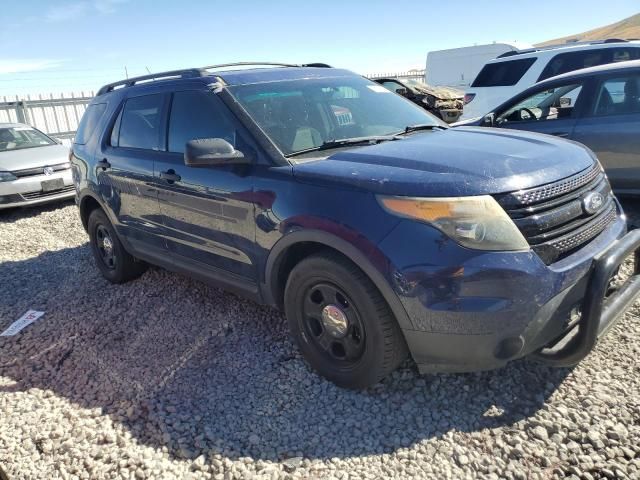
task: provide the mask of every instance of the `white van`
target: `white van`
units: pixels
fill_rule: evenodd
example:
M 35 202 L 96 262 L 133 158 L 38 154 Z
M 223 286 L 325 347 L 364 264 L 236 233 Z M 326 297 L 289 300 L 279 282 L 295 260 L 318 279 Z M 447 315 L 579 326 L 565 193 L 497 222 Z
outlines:
M 516 52 L 524 48 L 531 48 L 530 44 L 526 45 L 507 43 L 494 43 L 490 44 L 432 51 L 427 54 L 426 69 L 426 83 L 430 85 L 452 87 L 464 90 L 468 87 L 482 68 L 488 61 L 508 52 Z
M 465 93 L 465 103 L 462 121 L 482 116 L 518 93 L 538 82 L 551 77 L 579 69 L 610 63 L 640 59 L 640 41 L 629 41 L 613 39 L 608 40 L 569 44 L 505 53 L 485 65 Z

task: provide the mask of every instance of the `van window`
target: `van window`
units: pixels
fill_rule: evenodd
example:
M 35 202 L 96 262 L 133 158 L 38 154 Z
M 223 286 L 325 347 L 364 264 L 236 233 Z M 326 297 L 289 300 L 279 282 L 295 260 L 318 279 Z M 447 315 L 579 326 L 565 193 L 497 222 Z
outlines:
M 84 145 L 92 135 L 104 113 L 106 109 L 106 103 L 100 103 L 98 104 L 92 104 L 88 106 L 83 115 L 74 139 L 74 143 Z
M 621 47 L 615 48 L 588 50 L 559 54 L 551 59 L 541 74 L 538 80 L 539 81 L 558 75 L 577 70 L 605 64 L 636 59 L 640 57 L 640 48 Z
M 535 57 L 531 58 L 519 59 L 494 63 L 486 64 L 473 82 L 472 87 L 485 87 L 508 86 L 516 85 L 524 75 L 535 62 L 538 58 Z
M 161 121 L 164 99 L 164 94 L 152 94 L 128 99 L 125 104 L 120 122 L 119 134 L 117 144 L 119 147 L 123 147 L 153 150 L 160 150 L 160 144 L 162 133 L 162 125 Z M 112 136 L 112 143 L 116 140 Z
M 187 142 L 194 139 L 221 138 L 235 146 L 235 129 L 224 105 L 214 94 L 194 91 L 175 92 L 172 103 L 169 126 L 168 141 L 168 148 L 169 152 L 183 153 Z

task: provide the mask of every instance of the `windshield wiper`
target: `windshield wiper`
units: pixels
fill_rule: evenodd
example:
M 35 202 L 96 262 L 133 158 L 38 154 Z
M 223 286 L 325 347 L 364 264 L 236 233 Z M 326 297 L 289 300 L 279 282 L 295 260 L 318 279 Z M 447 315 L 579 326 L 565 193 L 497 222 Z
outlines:
M 383 135 L 379 136 L 355 137 L 351 138 L 328 140 L 318 146 L 294 152 L 290 154 L 286 155 L 286 157 L 291 157 L 315 151 L 329 150 L 330 149 L 339 148 L 345 146 L 365 144 L 369 144 L 371 145 L 386 141 L 398 140 L 402 138 L 395 135 Z
M 449 128 L 441 125 L 435 124 L 418 124 L 414 125 L 410 125 L 405 127 L 404 131 L 398 133 L 397 135 L 401 135 L 423 130 L 445 130 Z

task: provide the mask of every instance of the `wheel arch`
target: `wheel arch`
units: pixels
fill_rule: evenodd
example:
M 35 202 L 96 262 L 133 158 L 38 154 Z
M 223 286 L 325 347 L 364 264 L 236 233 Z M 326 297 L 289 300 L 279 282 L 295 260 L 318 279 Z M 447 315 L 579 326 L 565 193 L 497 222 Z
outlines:
M 278 241 L 271 250 L 266 263 L 265 272 L 264 298 L 267 303 L 282 307 L 285 286 L 288 275 L 299 261 L 321 250 L 333 250 L 348 259 L 361 269 L 375 285 L 387 303 L 402 329 L 413 329 L 413 326 L 400 300 L 380 271 L 374 266 L 364 253 L 347 241 L 329 233 L 321 231 L 305 231 L 291 232 Z
M 92 211 L 98 208 L 104 210 L 104 209 L 100 201 L 91 193 L 84 193 L 81 197 L 78 204 L 81 221 L 85 231 L 87 231 L 88 225 L 88 219 Z

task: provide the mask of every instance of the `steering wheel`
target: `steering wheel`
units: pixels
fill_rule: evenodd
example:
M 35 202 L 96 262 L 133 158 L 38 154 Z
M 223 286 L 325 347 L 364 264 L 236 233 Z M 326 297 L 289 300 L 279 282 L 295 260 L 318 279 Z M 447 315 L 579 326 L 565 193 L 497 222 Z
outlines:
M 520 118 L 522 121 L 529 120 L 534 120 L 534 121 L 538 119 L 534 113 L 529 109 L 525 107 L 522 107 L 520 110 Z M 525 112 L 531 118 L 523 118 L 522 113 L 523 112 Z

